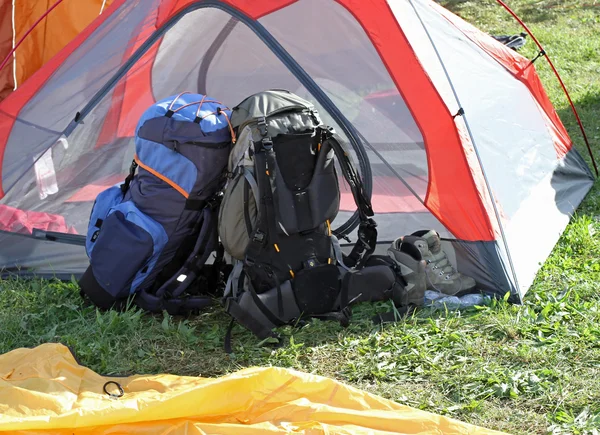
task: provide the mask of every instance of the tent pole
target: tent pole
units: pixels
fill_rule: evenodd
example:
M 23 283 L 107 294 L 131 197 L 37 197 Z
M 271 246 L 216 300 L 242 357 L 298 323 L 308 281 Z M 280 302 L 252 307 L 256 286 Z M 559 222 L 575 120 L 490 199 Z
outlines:
M 587 136 L 583 124 L 567 89 L 561 77 L 547 53 L 541 44 L 529 28 L 513 10 L 502 0 L 496 0 L 499 4 L 505 8 L 519 23 L 529 35 L 538 47 L 540 50 L 541 55 L 545 56 L 550 66 L 557 78 L 567 98 L 578 123 L 589 152 L 595 171 L 597 177 L 599 174 L 598 168 Z
M 199 69 L 198 84 L 198 90 L 200 94 L 208 95 L 207 84 L 207 76 L 209 67 L 218 51 L 222 46 L 225 41 L 234 29 L 236 25 L 239 21 L 234 17 L 231 17 L 226 23 L 207 50 L 203 58 Z
M 264 27 L 260 22 L 245 15 L 237 9 L 219 0 L 205 0 L 201 2 L 194 2 L 178 11 L 152 33 L 130 56 L 108 80 L 88 101 L 81 110 L 77 112 L 71 122 L 63 131 L 64 136 L 68 137 L 110 90 L 128 73 L 130 69 L 149 49 L 158 39 L 177 23 L 180 19 L 191 11 L 209 8 L 219 9 L 229 14 L 247 26 L 271 51 L 289 70 L 316 100 L 321 104 L 343 131 L 358 156 L 360 167 L 367 197 L 371 199 L 372 191 L 372 175 L 368 156 L 355 128 L 329 97 L 314 81 L 311 77 L 276 40 Z M 335 230 L 339 233 L 348 234 L 357 227 L 359 222 L 358 214 L 356 211 L 347 222 Z M 45 152 L 51 145 L 40 151 Z M 14 187 L 14 182 L 8 189 Z
M 14 46 L 7 56 L 0 65 L 0 71 L 8 64 L 10 60 L 13 56 L 17 49 L 27 37 L 42 20 L 47 17 L 49 13 L 57 7 L 64 0 L 58 0 L 40 17 Z
M 458 94 L 450 77 L 450 75 L 434 42 L 429 31 L 425 25 L 417 9 L 412 0 L 409 1 L 423 28 L 433 48 L 445 74 L 459 108 L 458 115 L 462 116 L 464 122 L 476 156 L 489 194 L 504 246 L 511 271 L 513 276 L 516 294 L 521 303 L 522 297 L 519 286 L 517 275 L 507 242 L 505 233 L 493 193 L 483 164 L 478 150 L 469 124 Z
M 13 91 L 17 89 L 18 84 L 17 83 L 17 65 L 16 54 L 14 50 L 16 46 L 16 0 L 13 0 L 12 3 L 12 45 L 13 52 L 12 50 L 13 76 Z

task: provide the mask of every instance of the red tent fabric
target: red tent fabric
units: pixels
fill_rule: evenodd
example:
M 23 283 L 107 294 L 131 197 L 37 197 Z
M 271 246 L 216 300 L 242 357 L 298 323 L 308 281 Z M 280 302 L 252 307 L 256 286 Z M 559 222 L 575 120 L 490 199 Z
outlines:
M 54 215 L 46 213 L 21 210 L 4 205 L 0 205 L 0 231 L 4 231 L 22 234 L 31 234 L 34 229 L 71 234 L 78 234 L 75 228 L 67 225 L 64 217 L 59 215 Z

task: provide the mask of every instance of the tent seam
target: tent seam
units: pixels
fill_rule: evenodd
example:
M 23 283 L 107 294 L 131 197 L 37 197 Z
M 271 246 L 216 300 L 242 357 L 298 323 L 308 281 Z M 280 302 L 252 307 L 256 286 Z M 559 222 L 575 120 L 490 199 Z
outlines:
M 433 214 L 426 205 L 429 197 L 431 186 L 430 176 L 433 172 L 431 166 L 430 156 L 428 152 L 429 147 L 423 132 L 423 128 L 419 119 L 415 116 L 413 111 L 399 84 L 395 78 L 391 73 L 388 63 L 382 56 L 372 39 L 368 34 L 365 27 L 352 10 L 348 8 L 338 0 L 333 0 L 337 3 L 352 15 L 355 20 L 361 27 L 363 31 L 372 44 L 387 73 L 394 84 L 403 101 L 410 113 L 412 119 L 415 123 L 423 140 L 424 145 L 428 171 L 427 182 L 427 191 L 423 199 L 418 195 L 414 191 L 380 154 L 371 146 L 370 147 L 377 156 L 400 180 L 423 205 L 433 215 L 441 222 L 452 235 L 453 233 L 438 217 Z M 393 13 L 386 1 L 389 12 L 393 15 Z M 415 56 L 415 58 L 420 65 L 419 59 Z M 410 42 L 406 41 L 409 46 Z M 365 140 L 366 144 L 369 142 Z
M 494 211 L 508 259 L 510 268 L 515 282 L 515 289 L 520 301 L 521 299 L 521 294 L 516 273 L 508 245 L 506 238 L 504 229 L 502 224 L 493 193 L 478 150 L 465 112 L 462 116 L 470 138 L 484 179 L 485 184 L 488 190 Z M 451 78 L 431 35 L 414 4 L 413 0 L 408 0 L 419 20 L 432 46 L 441 65 L 445 75 L 452 90 L 454 96 L 460 108 L 463 108 L 458 95 Z
M 526 87 L 537 106 L 543 117 L 547 118 L 551 124 L 555 125 L 549 112 L 545 107 L 544 103 L 534 91 L 530 82 L 525 77 L 525 71 L 532 66 L 534 68 L 533 63 L 529 63 L 526 67 L 514 72 L 512 71 L 492 54 L 489 49 L 469 35 L 469 34 L 459 27 L 446 16 L 445 15 L 441 15 L 450 25 L 458 31 L 473 44 L 489 56 L 508 73 L 520 82 Z M 555 109 L 554 111 L 562 125 L 562 128 L 567 135 L 569 149 L 565 150 L 568 152 L 574 145 L 573 141 L 569 135 L 563 122 Z M 557 130 L 560 130 L 560 126 L 556 125 Z M 547 124 L 545 118 L 543 123 Z M 550 131 L 550 136 L 553 136 L 552 132 Z M 549 125 L 545 126 L 550 130 Z
M 383 159 L 381 155 L 376 152 L 373 147 L 369 145 L 371 149 L 378 157 L 391 171 L 413 194 L 423 205 L 431 215 L 435 217 L 444 227 L 448 232 L 458 239 L 455 234 L 452 228 L 438 216 L 430 210 L 427 206 L 432 184 L 429 175 L 433 173 L 431 166 L 431 160 L 428 151 L 428 144 L 423 133 L 423 128 L 419 119 L 415 117 L 412 109 L 406 99 L 404 94 L 395 77 L 391 74 L 390 67 L 377 48 L 374 42 L 367 32 L 365 28 L 353 12 L 338 0 L 334 0 L 347 10 L 353 16 L 356 21 L 363 29 L 372 43 L 378 55 L 396 88 L 406 105 L 410 113 L 412 118 L 417 126 L 422 137 L 427 159 L 428 171 L 428 179 L 426 195 L 424 199 L 417 195 L 414 191 L 392 167 Z M 446 105 L 441 101 L 447 115 L 452 116 L 451 112 Z M 420 64 L 424 72 L 425 69 L 416 55 L 413 48 L 413 53 L 415 53 L 415 60 Z M 390 7 L 389 3 L 384 3 L 393 17 L 393 12 Z M 432 81 L 427 77 L 432 87 L 437 91 Z M 405 38 L 408 46 L 412 49 L 409 41 Z M 404 33 L 398 23 L 399 32 Z M 457 138 L 460 144 L 460 139 L 455 131 Z M 489 219 L 484 209 L 484 215 Z M 477 192 L 476 186 L 473 186 L 476 192 Z M 464 161 L 468 166 L 468 162 Z

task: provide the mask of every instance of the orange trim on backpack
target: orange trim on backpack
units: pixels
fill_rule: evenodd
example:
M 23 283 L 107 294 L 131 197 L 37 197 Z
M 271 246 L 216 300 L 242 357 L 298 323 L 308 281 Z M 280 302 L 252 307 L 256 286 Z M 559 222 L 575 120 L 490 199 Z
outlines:
M 136 154 L 134 157 L 135 160 L 138 165 L 155 176 L 168 184 L 176 190 L 183 196 L 188 200 L 189 195 L 184 189 L 173 181 L 146 165 L 141 162 Z

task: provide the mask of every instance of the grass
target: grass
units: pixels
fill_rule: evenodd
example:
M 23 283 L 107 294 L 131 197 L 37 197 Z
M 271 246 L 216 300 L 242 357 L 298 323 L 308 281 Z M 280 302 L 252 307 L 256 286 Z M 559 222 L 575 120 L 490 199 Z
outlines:
M 229 357 L 222 348 L 228 321 L 219 308 L 189 319 L 145 315 L 137 311 L 101 313 L 81 303 L 75 283 L 15 280 L 0 281 L 0 352 L 47 342 L 60 342 L 70 346 L 82 363 L 103 374 L 168 373 L 214 377 L 252 365 L 278 365 L 332 377 L 405 404 L 513 434 L 593 434 L 600 430 L 600 267 L 600 200 L 597 184 L 582 206 L 539 273 L 522 306 L 515 306 L 502 301 L 460 312 L 423 311 L 395 325 L 379 327 L 369 321 L 373 313 L 390 308 L 384 304 L 357 307 L 352 325 L 347 330 L 330 323 L 315 321 L 301 330 L 283 329 L 290 342 L 280 349 L 259 346 L 258 340 L 239 327 L 234 328 L 233 345 L 235 353 Z M 530 24 L 561 72 L 579 110 L 596 154 L 600 143 L 600 8 L 599 0 L 513 0 L 508 3 Z M 493 0 L 447 0 L 442 3 L 487 32 L 511 34 L 521 30 Z M 581 135 L 566 101 L 543 59 L 535 63 L 552 99 L 581 153 L 586 154 Z M 531 58 L 537 53 L 530 40 L 523 53 Z M 538 236 L 532 231 L 531 244 Z

